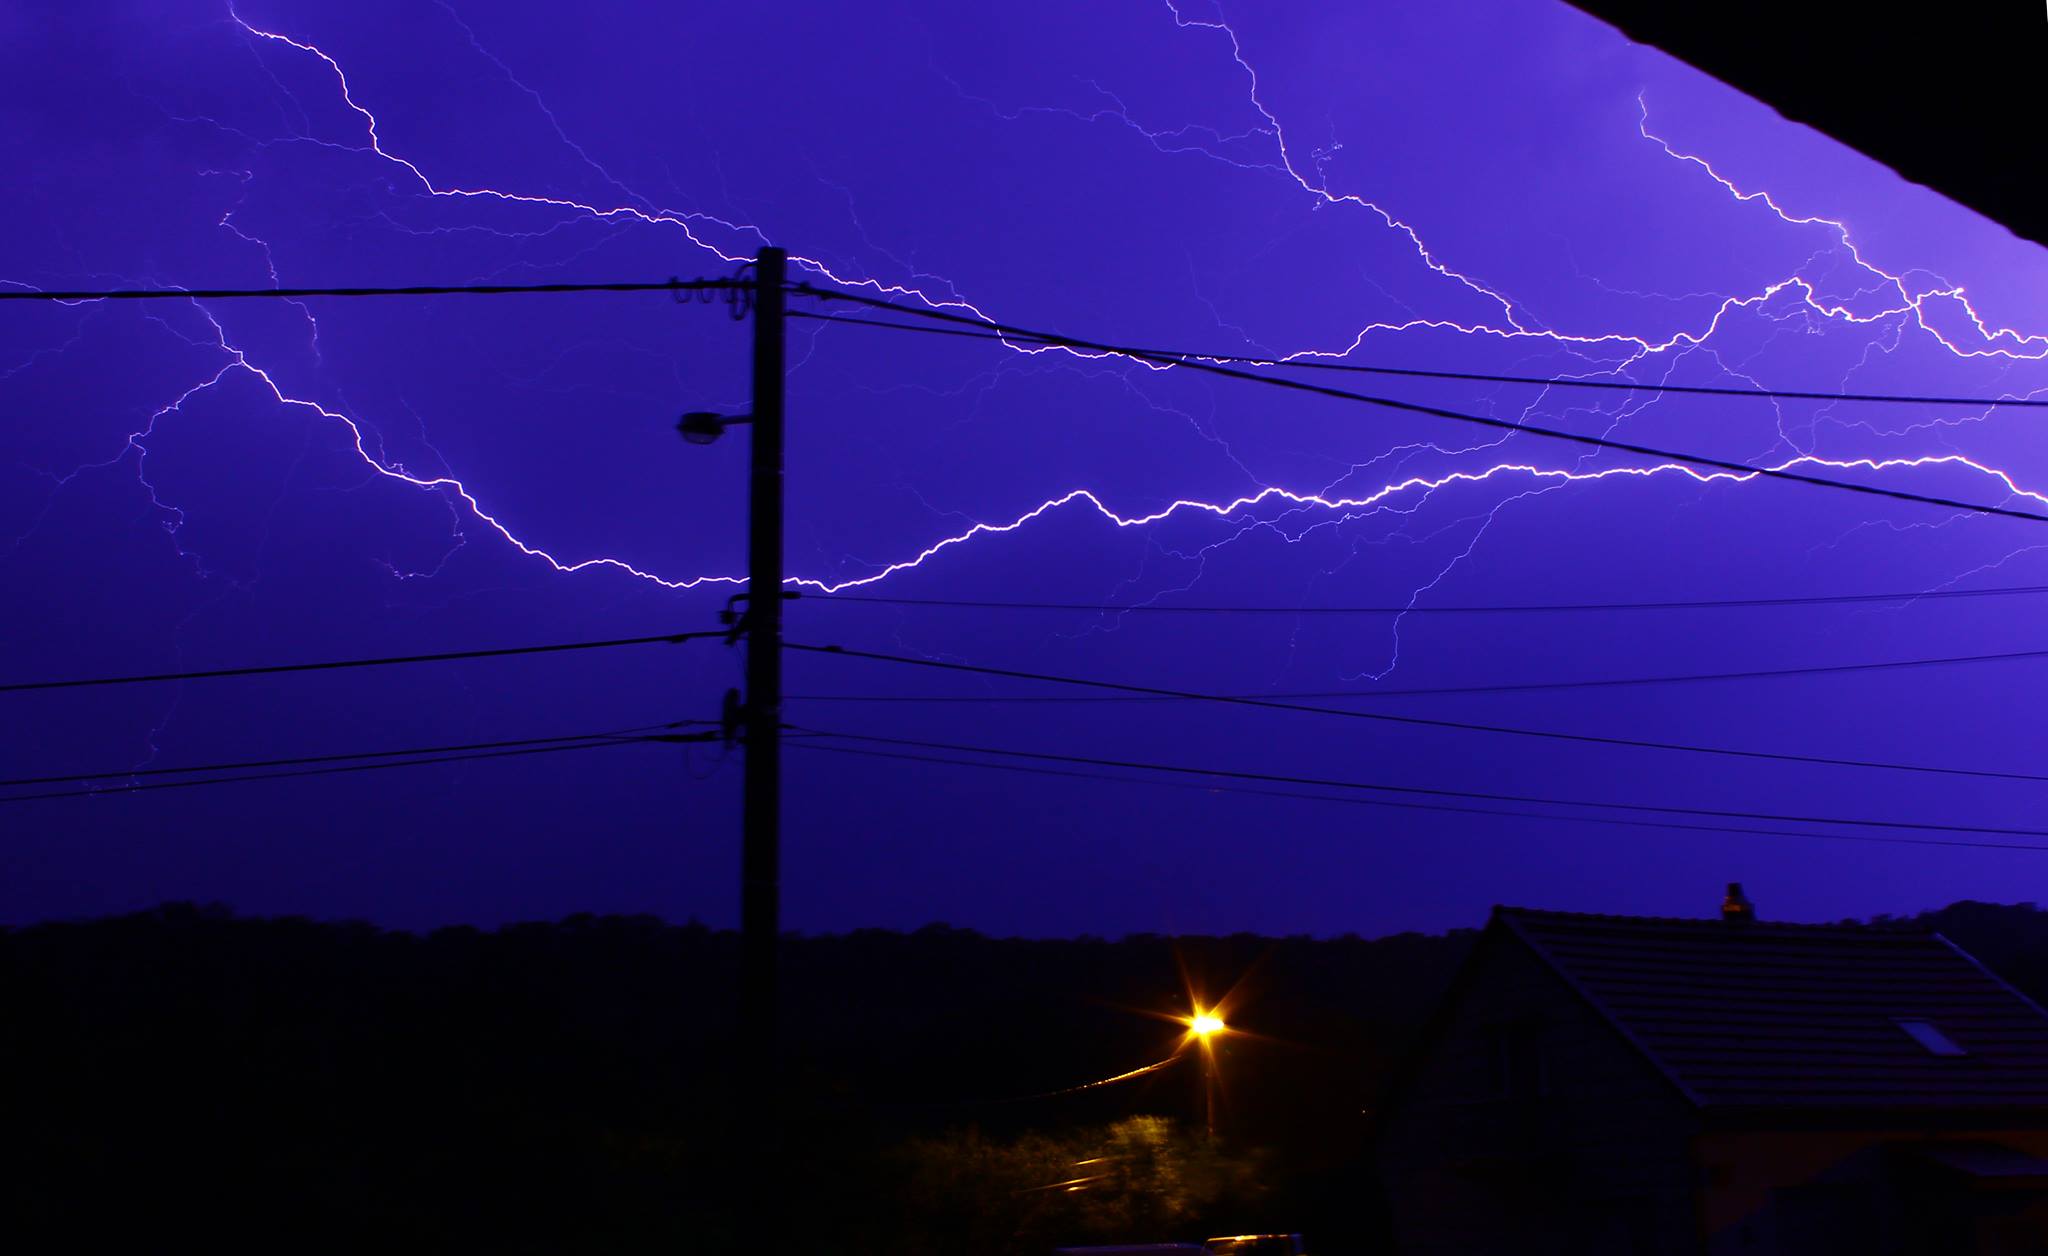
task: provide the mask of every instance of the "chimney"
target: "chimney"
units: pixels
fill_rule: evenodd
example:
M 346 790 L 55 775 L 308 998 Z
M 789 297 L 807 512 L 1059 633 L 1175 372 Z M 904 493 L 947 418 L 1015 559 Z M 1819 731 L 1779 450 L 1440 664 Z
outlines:
M 1740 882 L 1729 882 L 1727 886 L 1726 893 L 1721 908 L 1721 915 L 1724 922 L 1735 924 L 1745 924 L 1755 922 L 1755 908 L 1753 903 L 1745 896 Z

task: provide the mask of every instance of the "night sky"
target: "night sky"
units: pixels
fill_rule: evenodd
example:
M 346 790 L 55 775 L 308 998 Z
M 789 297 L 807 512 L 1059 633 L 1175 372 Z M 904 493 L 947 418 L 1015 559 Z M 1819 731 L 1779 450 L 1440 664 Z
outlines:
M 1261 356 L 1316 351 L 1377 365 L 1763 388 L 2017 397 L 2048 393 L 2048 254 L 1562 4 L 533 4 L 133 2 L 0 10 L 0 283 L 41 288 L 459 283 L 724 276 L 765 241 L 800 257 L 800 277 L 1085 337 Z M 579 640 L 709 628 L 745 567 L 745 438 L 695 448 L 673 431 L 682 410 L 745 411 L 749 329 L 723 309 L 661 295 L 4 305 L 0 324 L 0 682 Z M 1633 457 L 1117 360 L 797 321 L 790 335 L 789 566 L 804 590 L 903 598 L 1244 607 L 1433 607 L 1771 598 L 2048 584 L 2048 527 L 1788 483 L 1702 479 Z M 1766 918 L 1831 919 L 1973 898 L 2036 899 L 2048 854 L 1674 830 L 1356 805 L 850 756 L 793 744 L 786 756 L 785 923 L 805 932 L 944 921 L 1009 934 L 1225 931 L 1366 935 L 1477 924 L 1490 903 L 1697 916 L 1740 878 Z M 415 927 L 615 911 L 736 920 L 739 759 L 715 747 L 640 747 L 0 806 L 0 920 L 90 916 L 178 899 Z M 1282 693 L 1507 685 L 1796 668 L 2042 649 L 2039 594 L 1894 603 L 1468 615 L 1152 614 L 793 602 L 790 640 L 1207 692 Z M 1103 697 L 1099 692 L 792 654 L 787 720 L 817 730 L 1463 791 L 2012 829 L 2048 828 L 2044 783 L 1760 761 L 1191 703 L 822 701 L 822 697 Z M 741 653 L 702 643 L 365 671 L 7 695 L 0 760 L 10 778 L 546 736 L 714 717 Z M 1754 679 L 1307 701 L 1428 718 L 1839 758 L 2039 773 L 2041 659 Z M 1324 382 L 1530 423 L 1951 498 L 2048 510 L 2042 410 L 1755 400 L 1334 376 Z M 1834 834 L 2048 844 L 2044 838 L 1832 826 Z

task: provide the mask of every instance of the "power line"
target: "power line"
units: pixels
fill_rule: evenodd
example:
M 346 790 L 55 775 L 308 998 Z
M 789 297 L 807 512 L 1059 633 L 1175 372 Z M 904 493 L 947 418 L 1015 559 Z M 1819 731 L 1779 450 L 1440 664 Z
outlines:
M 577 742 L 382 762 L 244 775 L 217 776 L 190 780 L 160 781 L 81 791 L 57 791 L 0 798 L 0 804 L 59 799 L 93 798 L 116 794 L 327 775 L 554 753 L 558 752 L 656 743 L 674 739 L 666 736 L 636 735 Z
M 1561 377 L 1528 376 L 1397 367 L 1297 358 L 1259 357 L 1189 350 L 1135 349 L 1126 352 L 1151 359 L 1265 366 L 1387 376 L 1584 389 L 1789 400 L 1808 400 L 1863 403 L 2048 408 L 2048 398 L 1951 397 L 1911 394 L 1854 393 L 1668 384 Z M 1069 343 L 1062 337 L 1021 332 L 1002 332 L 914 326 L 853 316 L 792 312 L 789 317 L 988 341 L 1037 343 L 1057 347 Z
M 2013 397 L 1960 397 L 1911 394 L 1856 393 L 1639 382 L 1422 369 L 1299 358 L 1277 358 L 1192 350 L 1134 348 L 1115 350 L 1125 355 L 1177 362 L 1265 366 L 1358 374 L 1583 389 L 1771 399 L 1891 404 L 2048 408 L 2048 399 Z M 671 292 L 729 290 L 753 286 L 744 280 L 728 278 L 670 279 L 661 281 L 600 281 L 555 283 L 269 288 L 186 288 L 75 290 L 0 289 L 0 300 L 64 302 L 176 299 L 271 299 L 397 297 L 403 296 Z M 789 317 L 974 339 L 1088 348 L 1065 337 L 1016 329 L 1002 331 L 921 327 L 859 317 L 792 312 Z M 853 299 L 794 284 L 790 290 L 805 295 Z M 924 312 L 883 303 L 878 307 L 905 313 Z M 999 326 L 969 319 L 969 325 Z
M 615 293 L 731 290 L 750 285 L 730 278 L 684 280 L 673 278 L 663 281 L 391 286 L 387 287 L 318 287 L 239 289 L 227 288 L 193 289 L 177 288 L 55 291 L 32 289 L 0 289 L 0 300 L 76 302 L 108 300 L 227 299 L 334 297 L 343 298 L 451 295 L 498 295 L 611 292 Z
M 1562 798 L 1411 786 L 1167 764 L 1045 752 L 1039 752 L 824 730 L 806 730 L 816 736 L 888 745 L 1195 776 L 1369 792 L 1594 809 L 1771 822 L 2041 838 L 2048 838 L 2048 830 L 1878 820 L 1852 817 L 1818 816 Z M 1986 846 L 1991 848 L 2048 850 L 2040 846 L 1921 839 L 1913 844 Z
M 109 771 L 0 780 L 0 789 L 137 777 L 154 777 L 328 763 L 364 759 L 392 758 L 531 746 L 560 742 L 611 739 L 674 729 L 703 721 L 674 721 L 600 732 L 434 746 L 169 767 L 132 768 Z
M 722 630 L 663 634 L 625 638 L 381 657 L 237 667 L 192 671 L 0 684 L 0 693 L 92 687 L 387 666 L 553 653 L 663 643 L 676 643 L 726 635 Z
M 1225 697 L 1276 699 L 1371 699 L 1429 695 L 1484 694 L 1780 678 L 2048 658 L 2048 649 L 2010 652 L 1784 668 L 1572 680 L 1443 686 L 1391 687 L 1362 690 L 1289 691 L 1219 695 Z M 1068 704 L 1174 702 L 1192 700 L 1170 695 L 1010 695 L 790 694 L 789 700 L 825 702 L 954 704 Z
M 922 318 L 972 326 L 1016 338 L 1028 337 L 1043 344 L 1122 356 L 1305 393 L 1613 451 L 1728 472 L 1743 478 L 1762 477 L 1968 512 L 2048 523 L 2048 515 L 1875 485 L 1833 479 L 1780 468 L 1754 466 L 1740 462 L 1457 411 L 1421 403 L 1339 389 L 1292 378 L 1272 376 L 1188 358 L 1020 328 L 985 320 L 903 305 L 849 293 L 823 290 L 805 283 L 794 290 L 801 295 L 848 302 Z
M 1853 759 L 1727 747 L 1716 747 L 1468 722 L 1426 717 L 1315 706 L 1263 698 L 1195 692 L 981 666 L 833 647 L 785 643 L 791 649 L 968 673 L 1088 687 L 1150 696 L 1213 702 L 1289 712 L 1327 715 L 1395 724 L 1517 736 L 1611 746 L 1807 764 L 2035 782 L 2048 781 L 2048 774 L 2039 774 Z
M 979 600 L 808 593 L 803 600 L 968 609 L 1079 611 L 1124 614 L 1379 615 L 1409 615 L 1664 611 L 1853 604 L 1882 604 L 1928 600 L 2048 594 L 2048 584 L 1957 590 L 1662 601 L 1415 606 L 1378 605 L 1310 606 L 1120 604 L 1015 600 Z
M 808 741 L 791 741 L 794 746 L 811 751 L 1026 774 L 1188 790 L 1209 794 L 1221 793 L 1380 808 L 1619 827 L 1889 844 L 1953 846 L 2048 851 L 2048 847 L 2027 844 L 1960 841 L 1949 839 L 1897 837 L 1868 834 L 1844 834 L 1604 817 L 1591 817 L 1343 796 L 1309 792 L 1159 779 L 910 753 L 824 745 Z

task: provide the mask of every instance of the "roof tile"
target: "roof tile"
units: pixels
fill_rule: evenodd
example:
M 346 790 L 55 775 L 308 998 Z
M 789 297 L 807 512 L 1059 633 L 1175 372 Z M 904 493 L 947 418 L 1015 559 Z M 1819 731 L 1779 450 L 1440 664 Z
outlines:
M 1605 916 L 1500 907 L 1495 916 L 1538 952 L 1700 1104 L 1808 1107 L 2048 1107 L 2048 1014 L 1937 933 L 1856 926 Z M 1936 1056 L 1898 1025 L 1901 1020 L 1928 1021 L 1965 1050 L 1961 1056 Z

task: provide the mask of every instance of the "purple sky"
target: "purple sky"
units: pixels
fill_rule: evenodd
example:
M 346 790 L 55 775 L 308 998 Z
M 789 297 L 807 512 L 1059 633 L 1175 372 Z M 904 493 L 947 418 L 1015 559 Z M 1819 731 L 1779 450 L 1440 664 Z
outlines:
M 0 14 L 1 282 L 37 287 L 516 282 L 722 274 L 768 239 L 824 272 L 1083 336 L 1269 355 L 1316 349 L 1374 364 L 1799 389 L 2025 396 L 2048 390 L 2048 253 L 1562 5 L 594 5 L 189 2 Z M 708 627 L 744 566 L 744 440 L 691 448 L 671 428 L 682 409 L 745 409 L 747 327 L 657 295 L 47 306 L 0 308 L 0 648 L 8 681 L 504 645 Z M 1702 481 L 1623 456 L 1127 363 L 799 322 L 791 335 L 789 565 L 800 579 L 899 597 L 1209 605 L 1429 606 L 1767 597 L 2048 584 L 2048 528 L 1786 483 Z M 1020 775 L 793 750 L 787 755 L 786 922 L 802 930 L 949 922 L 1026 935 L 1145 930 L 1371 933 L 1477 924 L 1489 904 L 1697 915 L 1740 878 L 1768 917 L 1811 919 L 2036 895 L 2048 854 L 1603 827 Z M 614 910 L 735 919 L 738 761 L 671 746 L 14 805 L 0 813 L 0 920 L 94 915 L 178 898 L 415 926 Z M 1209 691 L 1370 690 L 1782 668 L 2041 648 L 2033 596 L 1877 605 L 1473 617 L 1114 615 L 795 603 L 791 640 Z M 1192 704 L 819 702 L 815 695 L 1034 696 L 1076 692 L 842 659 L 791 657 L 789 720 L 812 728 L 1446 789 L 1967 825 L 2040 828 L 2044 784 L 1764 762 Z M 712 716 L 740 658 L 714 643 L 381 671 L 8 696 L 0 759 L 10 777 L 536 736 Z M 1743 681 L 1380 698 L 1357 709 L 1671 742 L 2025 772 L 2041 770 L 2033 693 L 2047 660 Z M 1848 406 L 1348 378 L 1336 382 L 1507 418 L 1974 501 L 2048 508 L 2036 409 Z

